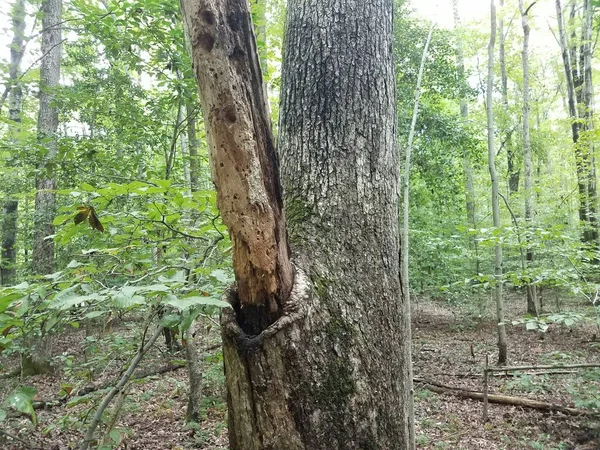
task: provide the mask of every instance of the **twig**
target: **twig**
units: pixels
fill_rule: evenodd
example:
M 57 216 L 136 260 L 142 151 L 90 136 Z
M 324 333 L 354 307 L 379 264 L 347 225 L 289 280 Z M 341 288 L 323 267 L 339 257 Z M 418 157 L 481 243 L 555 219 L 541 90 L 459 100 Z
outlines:
M 141 345 L 136 355 L 133 359 L 128 369 L 123 375 L 117 385 L 113 387 L 103 400 L 98 408 L 86 433 L 79 450 L 87 450 L 93 438 L 94 432 L 101 420 L 103 413 L 106 409 L 112 400 L 124 387 L 130 379 L 138 365 L 147 351 L 149 350 L 162 333 L 163 328 L 160 324 L 145 345 Z

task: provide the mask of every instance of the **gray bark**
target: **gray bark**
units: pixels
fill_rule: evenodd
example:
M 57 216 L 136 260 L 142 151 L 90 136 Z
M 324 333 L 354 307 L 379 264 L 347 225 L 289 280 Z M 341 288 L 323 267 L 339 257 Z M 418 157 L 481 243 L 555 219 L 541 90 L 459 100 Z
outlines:
M 522 54 L 523 76 L 523 147 L 524 169 L 525 205 L 525 218 L 527 230 L 531 230 L 534 212 L 532 187 L 533 183 L 530 128 L 530 99 L 529 76 L 529 50 L 530 28 L 528 17 L 528 13 L 536 2 L 533 2 L 526 10 L 524 5 L 523 0 L 519 0 L 519 6 L 521 17 L 524 36 Z M 527 283 L 527 312 L 534 316 L 538 315 L 539 311 L 536 286 L 531 283 Z M 534 253 L 530 244 L 531 238 L 531 232 L 528 232 L 526 236 L 527 247 L 526 252 L 527 265 L 531 264 L 534 258 Z
M 189 154 L 189 162 L 190 184 L 192 192 L 196 192 L 199 188 L 200 170 L 200 162 L 198 152 L 199 146 L 199 142 L 197 137 L 196 120 L 193 103 L 190 101 L 186 101 L 185 110 L 187 118 L 187 138 Z
M 489 169 L 492 185 L 492 205 L 493 223 L 495 228 L 500 229 L 501 225 L 499 205 L 499 188 L 498 177 L 495 162 L 495 150 L 493 102 L 494 62 L 494 49 L 496 38 L 497 29 L 496 18 L 496 11 L 494 0 L 491 0 L 491 31 L 488 52 L 488 74 L 486 98 L 487 118 L 488 152 Z M 494 290 L 496 305 L 498 336 L 498 364 L 506 364 L 507 360 L 507 351 L 506 328 L 504 321 L 503 286 L 503 277 L 502 266 L 503 262 L 502 249 L 502 244 L 498 241 L 495 245 L 495 260 L 494 264 L 495 268 L 495 285 Z
M 38 274 L 46 274 L 54 272 L 54 241 L 47 238 L 54 234 L 53 218 L 55 213 L 56 197 L 56 181 L 53 175 L 53 160 L 57 151 L 58 109 L 53 103 L 54 91 L 58 86 L 60 81 L 61 33 L 62 0 L 44 0 L 41 7 L 42 15 L 42 36 L 41 51 L 44 56 L 41 61 L 40 76 L 40 102 L 38 118 L 38 135 L 41 144 L 48 150 L 38 167 L 40 171 L 36 178 L 36 189 L 32 264 L 34 272 Z
M 559 39 L 566 79 L 568 107 L 571 120 L 572 140 L 573 140 L 576 163 L 576 169 L 579 197 L 579 220 L 583 227 L 582 238 L 583 243 L 593 243 L 598 241 L 598 227 L 595 215 L 596 205 L 595 163 L 590 149 L 590 145 L 580 141 L 581 133 L 587 129 L 591 110 L 585 104 L 585 93 L 591 91 L 591 70 L 586 77 L 584 68 L 587 60 L 591 69 L 591 45 L 586 48 L 585 39 L 578 52 L 576 44 L 569 45 L 565 28 L 562 6 L 560 0 L 555 1 L 559 34 Z M 586 1 L 585 7 L 584 34 L 584 39 L 587 34 L 588 25 L 593 15 L 588 11 L 592 4 Z M 589 107 L 593 107 L 591 96 Z M 570 16 L 574 17 L 574 8 Z
M 398 205 L 398 155 L 395 137 L 395 82 L 392 57 L 392 0 L 368 0 L 359 8 L 350 0 L 294 1 L 288 3 L 283 71 L 280 134 L 281 171 L 288 230 L 296 261 L 293 289 L 288 296 L 275 298 L 279 313 L 276 317 L 259 308 L 249 315 L 256 302 L 238 287 L 225 293 L 235 310 L 225 310 L 222 316 L 225 368 L 228 392 L 230 449 L 235 450 L 409 449 L 410 445 L 410 353 L 408 313 L 399 278 Z M 253 161 L 253 150 L 236 142 L 234 131 L 253 138 L 263 136 L 269 123 L 260 113 L 266 110 L 247 1 L 183 0 L 182 5 L 201 93 L 215 182 L 219 190 L 246 175 L 239 172 L 219 173 L 223 156 L 245 150 L 248 160 Z M 262 183 L 279 183 L 275 157 L 267 160 L 271 169 L 261 171 Z M 277 204 L 275 197 L 262 206 L 264 211 Z M 237 223 L 230 223 L 230 233 L 235 237 Z M 248 224 L 252 233 L 265 232 Z M 234 167 L 241 160 L 228 161 Z
M 476 229 L 477 225 L 475 195 L 473 177 L 473 170 L 468 150 L 463 150 L 463 170 L 465 181 L 465 201 L 467 217 L 471 227 Z M 457 40 L 457 63 L 459 74 L 462 80 L 465 77 L 464 51 L 462 41 L 459 37 Z M 471 243 L 475 256 L 475 261 L 474 274 L 480 274 L 479 250 L 477 236 L 471 237 Z M 465 124 L 469 121 L 469 110 L 467 100 L 463 97 L 460 102 L 460 111 L 461 117 Z M 458 4 L 458 0 L 452 0 L 455 30 L 460 28 L 460 18 Z
M 20 65 L 24 49 L 25 17 L 25 0 L 16 0 L 13 6 L 12 14 L 13 38 L 11 45 L 11 59 L 9 69 L 9 118 L 18 133 L 20 127 L 22 106 L 22 89 L 18 80 L 20 73 Z M 10 186 L 8 186 L 9 196 L 5 199 L 2 209 L 1 242 L 0 277 L 0 285 L 10 285 L 15 283 L 16 277 L 16 259 L 17 253 L 16 242 L 18 223 L 18 200 L 10 195 Z

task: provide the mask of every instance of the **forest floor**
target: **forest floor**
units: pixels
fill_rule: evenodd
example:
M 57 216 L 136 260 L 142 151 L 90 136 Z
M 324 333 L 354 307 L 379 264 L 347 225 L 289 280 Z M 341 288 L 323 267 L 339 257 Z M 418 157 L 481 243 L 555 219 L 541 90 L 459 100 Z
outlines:
M 204 420 L 200 425 L 188 426 L 185 420 L 187 397 L 187 371 L 183 368 L 172 370 L 174 365 L 181 364 L 184 355 L 171 355 L 160 345 L 149 353 L 138 370 L 147 373 L 169 368 L 165 373 L 145 377 L 130 383 L 114 433 L 105 438 L 106 448 L 113 448 L 116 441 L 119 449 L 142 450 L 166 449 L 175 450 L 194 448 L 216 450 L 227 450 L 226 411 L 222 359 L 219 348 L 207 352 L 204 362 L 205 399 L 203 404 Z M 415 392 L 416 436 L 418 449 L 545 449 L 568 449 L 587 450 L 600 449 L 599 424 L 583 418 L 512 406 L 489 404 L 489 423 L 482 422 L 482 402 L 431 392 L 417 383 Z M 420 300 L 413 308 L 413 356 L 415 377 L 455 387 L 481 391 L 485 353 L 490 354 L 490 364 L 496 359 L 496 331 L 491 300 L 487 299 L 477 307 L 450 307 L 444 302 Z M 102 386 L 115 379 L 135 350 L 134 329 L 140 325 L 136 322 L 126 322 L 112 332 L 90 340 L 81 329 L 57 337 L 54 346 L 58 369 L 53 375 L 30 377 L 24 383 L 36 387 L 39 400 L 56 399 L 66 392 L 76 392 L 83 387 Z M 26 417 L 14 417 L 0 427 L 0 448 L 9 450 L 30 449 L 59 450 L 76 448 L 95 408 L 108 389 L 102 389 L 51 407 L 37 410 L 38 425 L 34 427 Z M 546 334 L 525 331 L 524 325 L 511 326 L 511 320 L 522 316 L 523 298 L 514 296 L 508 303 L 509 363 L 515 365 L 600 362 L 600 343 L 596 342 L 596 328 L 578 326 L 568 329 L 551 327 Z M 539 375 L 500 376 L 490 379 L 490 392 L 536 399 L 559 405 L 581 407 L 579 399 L 599 398 L 599 382 L 589 380 L 590 370 L 574 373 Z M 0 400 L 20 381 L 14 377 L 0 380 Z M 213 328 L 206 343 L 211 348 L 218 342 L 218 333 Z M 16 436 L 28 444 L 2 436 L 2 429 Z M 8 371 L 11 364 L 1 364 Z

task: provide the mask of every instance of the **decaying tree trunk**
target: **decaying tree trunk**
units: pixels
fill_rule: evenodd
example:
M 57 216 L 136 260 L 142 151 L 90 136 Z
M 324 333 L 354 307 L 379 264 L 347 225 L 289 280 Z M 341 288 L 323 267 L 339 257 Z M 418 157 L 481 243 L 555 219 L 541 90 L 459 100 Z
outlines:
M 501 225 L 499 205 L 499 188 L 498 177 L 495 162 L 494 116 L 493 109 L 494 49 L 497 29 L 496 18 L 496 11 L 494 0 L 491 0 L 491 31 L 488 52 L 488 74 L 486 98 L 487 118 L 488 151 L 489 169 L 492 185 L 492 203 L 493 223 L 495 228 L 500 229 Z M 502 266 L 503 262 L 502 249 L 502 245 L 499 240 L 495 245 L 495 260 L 494 264 L 495 270 L 495 281 L 494 292 L 496 304 L 496 308 L 498 335 L 498 364 L 506 364 L 507 360 L 507 351 L 506 328 L 504 321 L 503 278 L 503 271 Z
M 530 101 L 529 78 L 529 50 L 530 28 L 528 17 L 528 13 L 536 2 L 533 2 L 526 10 L 524 6 L 523 0 L 519 0 L 519 5 L 524 35 L 522 55 L 523 75 L 523 147 L 525 198 L 525 216 L 526 226 L 528 231 L 526 237 L 527 246 L 526 253 L 526 261 L 528 266 L 534 261 L 534 253 L 530 244 L 531 238 L 531 231 L 534 211 L 533 210 L 533 183 L 530 128 Z M 539 306 L 537 298 L 537 291 L 536 287 L 533 283 L 527 282 L 527 312 L 534 316 L 538 316 L 539 312 Z
M 20 72 L 20 65 L 24 50 L 25 14 L 25 0 L 16 0 L 13 6 L 12 14 L 13 38 L 11 45 L 11 59 L 9 69 L 9 119 L 18 131 L 18 126 L 21 122 L 22 102 L 22 89 L 18 79 Z M 18 200 L 12 196 L 10 191 L 5 200 L 2 209 L 0 271 L 0 285 L 11 285 L 15 283 L 16 277 L 16 261 L 17 251 L 16 247 L 18 208 Z
M 352 0 L 290 1 L 288 7 L 283 71 L 280 134 L 281 171 L 289 241 L 294 251 L 294 270 L 290 262 L 279 185 L 278 162 L 272 140 L 248 5 L 246 0 L 182 0 L 184 23 L 190 40 L 204 114 L 214 179 L 218 192 L 218 203 L 232 238 L 237 285 L 224 295 L 234 308 L 222 314 L 224 357 L 228 393 L 230 449 L 234 450 L 299 449 L 307 450 L 384 448 L 402 450 L 410 448 L 410 361 L 407 312 L 399 281 L 398 202 L 398 157 L 395 138 L 395 82 L 392 57 L 392 0 L 367 0 L 358 9 Z
M 61 20 L 62 12 L 62 0 L 44 0 L 41 7 L 42 15 L 42 37 L 41 50 L 43 57 L 41 61 L 40 76 L 40 102 L 38 118 L 38 133 L 40 142 L 48 149 L 39 166 L 41 173 L 36 178 L 36 186 L 33 251 L 32 260 L 33 269 L 36 274 L 48 274 L 54 272 L 54 245 L 53 238 L 47 238 L 55 233 L 53 223 L 56 200 L 56 181 L 53 175 L 53 159 L 57 151 L 58 110 L 53 103 L 54 95 L 53 90 L 58 87 L 60 78 L 60 67 L 62 32 Z

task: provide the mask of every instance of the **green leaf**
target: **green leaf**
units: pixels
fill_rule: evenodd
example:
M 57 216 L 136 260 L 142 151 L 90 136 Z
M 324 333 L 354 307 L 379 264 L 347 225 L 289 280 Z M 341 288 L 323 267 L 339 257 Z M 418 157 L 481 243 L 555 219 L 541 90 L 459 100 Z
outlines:
M 174 296 L 170 296 L 163 302 L 180 310 L 185 310 L 191 307 L 200 305 L 211 306 L 215 306 L 221 308 L 232 307 L 228 303 L 216 298 L 212 297 L 196 296 L 192 296 L 184 298 L 178 298 Z
M 7 415 L 7 411 L 3 409 L 0 409 L 0 422 L 2 422 L 6 419 Z
M 37 391 L 34 387 L 24 386 L 20 386 L 5 399 L 4 404 L 17 411 L 29 415 L 33 423 L 36 424 L 37 420 L 33 406 L 33 400 L 37 392 Z

